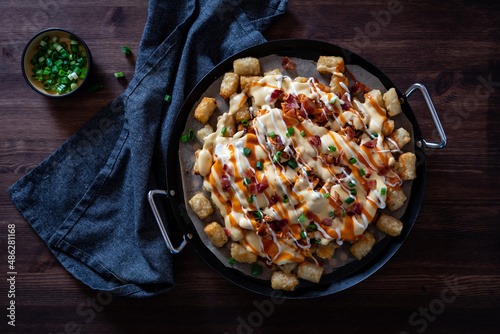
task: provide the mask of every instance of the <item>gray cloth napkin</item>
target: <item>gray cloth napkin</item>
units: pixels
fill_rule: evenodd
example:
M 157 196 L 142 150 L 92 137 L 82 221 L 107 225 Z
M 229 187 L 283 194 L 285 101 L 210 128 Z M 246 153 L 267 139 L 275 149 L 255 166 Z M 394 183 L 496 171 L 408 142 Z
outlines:
M 165 292 L 173 287 L 172 258 L 166 247 L 147 202 L 147 190 L 165 188 L 165 156 L 173 121 L 188 93 L 207 72 L 224 59 L 245 48 L 265 42 L 262 33 L 277 16 L 285 12 L 286 0 L 265 1 L 219 0 L 194 1 L 150 0 L 149 13 L 138 53 L 135 74 L 126 91 L 102 110 L 48 158 L 9 189 L 12 201 L 64 267 L 77 278 L 92 288 L 107 291 L 124 296 L 145 297 Z M 163 101 L 166 94 L 173 96 L 170 103 Z

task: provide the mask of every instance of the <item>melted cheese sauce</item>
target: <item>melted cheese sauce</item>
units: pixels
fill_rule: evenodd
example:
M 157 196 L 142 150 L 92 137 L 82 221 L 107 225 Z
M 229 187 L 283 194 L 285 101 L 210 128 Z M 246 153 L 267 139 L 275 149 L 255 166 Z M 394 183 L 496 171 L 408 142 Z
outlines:
M 305 83 L 295 82 L 289 77 L 278 75 L 268 75 L 252 85 L 249 90 L 231 97 L 229 111 L 234 113 L 247 99 L 252 98 L 252 110 L 258 110 L 257 116 L 250 121 L 246 131 L 240 131 L 232 137 L 225 137 L 218 131 L 205 138 L 204 146 L 198 157 L 199 172 L 204 178 L 204 189 L 211 193 L 212 202 L 217 206 L 234 241 L 240 241 L 250 251 L 279 265 L 291 262 L 301 262 L 311 254 L 311 243 L 327 244 L 332 241 L 341 244 L 343 240 L 356 240 L 374 219 L 378 208 L 385 208 L 387 187 L 402 185 L 401 179 L 389 167 L 394 159 L 383 143 L 382 126 L 386 119 L 386 111 L 368 96 L 363 104 L 354 98 L 348 111 L 342 108 L 343 101 L 338 98 L 330 102 L 334 96 L 329 90 L 311 78 Z M 301 122 L 296 118 L 286 116 L 273 99 L 273 94 L 278 89 L 297 98 L 302 94 L 323 107 L 323 112 L 330 115 L 326 126 L 319 126 L 308 118 Z M 340 130 L 348 124 L 354 129 L 364 131 L 358 144 L 348 138 L 345 132 Z M 278 152 L 273 142 L 279 137 L 283 148 Z M 384 176 L 378 173 L 385 167 Z M 256 192 L 260 184 L 264 189 Z M 314 174 L 318 179 L 311 178 L 309 174 Z

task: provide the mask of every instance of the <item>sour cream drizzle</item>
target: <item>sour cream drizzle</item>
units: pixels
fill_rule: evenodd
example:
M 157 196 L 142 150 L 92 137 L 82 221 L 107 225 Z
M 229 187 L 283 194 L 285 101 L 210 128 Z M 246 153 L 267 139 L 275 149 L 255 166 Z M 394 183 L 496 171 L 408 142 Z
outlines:
M 340 245 L 345 240 L 356 240 L 364 231 L 375 217 L 377 209 L 386 207 L 386 191 L 381 192 L 382 188 L 401 186 L 401 179 L 388 166 L 392 155 L 383 145 L 384 136 L 381 131 L 386 120 L 385 111 L 370 97 L 363 104 L 355 98 L 350 111 L 342 110 L 340 99 L 330 104 L 332 93 L 312 78 L 304 82 L 296 82 L 287 76 L 277 75 L 267 75 L 250 87 L 245 93 L 235 94 L 230 100 L 230 111 L 237 110 L 248 98 L 252 99 L 252 109 L 258 112 L 244 132 L 239 132 L 232 137 L 225 137 L 219 131 L 206 137 L 203 149 L 197 160 L 200 172 L 204 178 L 204 189 L 210 192 L 212 201 L 219 209 L 234 241 L 244 239 L 247 249 L 279 265 L 291 262 L 300 262 L 310 255 L 311 237 L 324 245 L 333 240 Z M 322 101 L 324 115 L 330 125 L 330 129 L 317 125 L 308 118 L 301 122 L 296 118 L 286 116 L 270 97 L 277 89 L 298 99 L 301 94 L 315 101 Z M 358 145 L 339 131 L 347 122 L 357 130 L 360 126 L 365 132 Z M 269 133 L 279 136 L 284 147 L 278 155 L 286 153 L 289 159 L 277 158 L 277 150 Z M 286 228 L 282 229 L 272 225 L 281 220 L 287 220 Z M 230 186 L 223 190 L 221 178 L 229 178 Z M 375 145 L 364 146 L 374 135 L 378 136 Z M 250 194 L 250 189 L 260 185 L 264 187 L 257 193 Z M 267 216 L 270 224 L 264 225 L 264 233 L 258 232 Z M 312 137 L 319 138 L 318 145 L 313 145 Z M 314 187 L 318 181 L 329 186 Z M 385 167 L 384 176 L 377 172 Z M 327 163 L 333 159 L 341 164 Z M 314 173 L 318 179 L 311 178 L 310 174 Z M 257 162 L 262 162 L 261 168 L 257 167 Z M 249 178 L 255 185 L 248 185 Z M 286 162 L 292 157 L 294 163 Z

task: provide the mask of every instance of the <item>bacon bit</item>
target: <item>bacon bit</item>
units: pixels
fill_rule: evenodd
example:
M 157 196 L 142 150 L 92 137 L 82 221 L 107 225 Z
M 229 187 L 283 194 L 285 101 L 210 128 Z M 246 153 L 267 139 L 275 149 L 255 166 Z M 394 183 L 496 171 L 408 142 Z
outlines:
M 301 110 L 303 109 L 305 113 L 309 114 L 313 113 L 316 109 L 316 104 L 312 100 L 307 97 L 305 97 L 302 101 L 301 106 Z
M 354 215 L 359 216 L 357 215 L 361 215 L 362 211 L 362 207 L 361 203 L 357 202 L 354 205 L 347 210 L 347 214 L 351 216 Z
M 259 194 L 264 192 L 269 186 L 269 184 L 267 179 L 264 175 L 264 177 L 260 183 L 257 183 L 257 190 Z
M 356 81 L 354 85 L 351 88 L 351 94 L 354 95 L 355 95 L 361 92 L 369 92 L 370 90 L 371 89 L 367 86 L 357 81 Z
M 289 95 L 286 102 L 286 108 L 298 108 L 300 107 L 296 99 L 295 98 L 292 94 L 289 94 Z
M 307 211 L 305 214 L 305 215 L 309 220 L 313 220 L 314 218 L 314 213 L 311 211 Z
M 369 189 L 373 190 L 376 189 L 376 181 L 374 180 L 364 180 L 363 179 L 362 184 Z
M 261 224 L 258 229 L 257 232 L 258 235 L 262 237 L 266 235 L 267 233 L 266 228 L 266 224 Z
M 348 166 L 344 166 L 344 169 L 345 171 L 348 175 L 352 173 L 352 171 Z
M 292 108 L 293 109 L 288 109 L 285 107 L 286 111 L 287 110 L 284 114 L 286 117 L 293 118 L 297 118 L 296 109 Z
M 274 90 L 270 97 L 271 100 L 275 100 L 279 98 L 284 92 L 281 90 Z
M 282 64 L 283 68 L 288 69 L 292 69 L 292 71 L 295 67 L 295 62 L 293 61 L 289 58 L 285 56 L 282 60 Z
M 383 165 L 382 167 L 378 169 L 378 174 L 382 176 L 384 176 L 388 173 L 391 168 L 391 167 L 387 165 Z
M 348 141 L 352 141 L 354 139 L 355 135 L 355 133 L 353 129 L 350 126 L 346 126 L 348 127 L 344 128 L 344 132 L 346 135 L 346 140 Z
M 327 154 L 328 155 L 324 155 L 324 159 L 326 164 L 330 165 L 334 163 L 335 159 L 333 155 Z
M 221 187 L 223 191 L 227 191 L 231 187 L 231 183 L 227 174 L 225 173 L 223 173 L 220 178 L 221 183 Z
M 371 172 L 368 172 L 365 174 L 366 178 L 370 178 L 372 174 Z
M 322 146 L 321 145 L 321 139 L 318 135 L 314 135 L 316 136 L 308 137 L 308 140 L 311 146 L 316 147 Z
M 276 145 L 276 150 L 278 151 L 282 151 L 285 147 L 285 145 L 282 140 L 280 136 L 278 135 L 276 135 L 275 138 L 276 143 L 275 147 Z
M 301 109 L 298 109 L 297 114 L 299 121 L 301 121 L 301 122 L 307 118 L 307 115 L 304 109 L 303 108 L 299 108 Z
M 243 174 L 243 176 L 249 178 L 254 177 L 254 173 L 251 169 L 247 169 Z
M 334 164 L 335 166 L 339 166 L 341 163 L 343 159 L 344 155 L 344 151 L 340 151 L 339 155 L 335 158 Z
M 224 164 L 223 167 L 224 171 L 230 176 L 234 176 L 234 173 L 232 169 L 226 164 Z
M 251 183 L 247 185 L 247 189 L 249 194 L 252 195 L 256 195 L 258 194 L 258 190 L 257 185 L 256 183 Z
M 284 228 L 288 226 L 288 219 L 282 219 L 277 222 L 278 227 L 283 230 Z
M 328 217 L 330 218 L 326 218 L 321 221 L 321 224 L 327 226 L 331 226 L 333 222 L 333 217 Z
M 375 146 L 375 145 L 374 141 L 369 141 L 365 143 L 362 145 L 369 148 L 374 148 Z
M 231 234 L 230 230 L 224 227 L 225 228 L 223 228 L 225 233 L 228 238 L 232 237 L 231 236 Z
M 268 207 L 270 208 L 271 207 L 275 204 L 282 200 L 282 198 L 275 192 L 274 192 L 271 197 L 269 201 L 269 203 Z
M 351 107 L 351 102 L 349 101 L 349 97 L 348 93 L 344 93 L 341 99 L 344 103 L 342 105 L 342 109 L 345 110 L 349 110 Z

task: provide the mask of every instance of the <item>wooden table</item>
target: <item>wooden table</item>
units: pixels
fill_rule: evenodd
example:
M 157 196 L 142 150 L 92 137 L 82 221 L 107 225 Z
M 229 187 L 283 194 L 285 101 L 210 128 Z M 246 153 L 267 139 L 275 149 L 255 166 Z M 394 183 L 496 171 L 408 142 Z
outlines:
M 500 179 L 498 171 L 500 164 L 500 44 L 499 5 L 496 1 L 400 2 L 291 0 L 285 15 L 274 23 L 264 35 L 270 40 L 285 38 L 310 38 L 334 43 L 357 52 L 379 67 L 403 90 L 415 82 L 425 83 L 440 115 L 449 141 L 445 149 L 429 152 L 426 191 L 421 211 L 409 238 L 393 258 L 375 274 L 356 286 L 334 295 L 306 301 L 279 300 L 278 303 L 235 286 L 210 269 L 189 246 L 175 258 L 176 288 L 164 295 L 142 300 L 111 298 L 90 289 L 70 275 L 57 261 L 10 201 L 6 189 L 47 157 L 103 107 L 126 88 L 126 81 L 115 80 L 113 72 L 123 71 L 128 79 L 133 76 L 134 64 L 120 53 L 121 46 L 128 45 L 136 53 L 147 16 L 147 1 L 117 0 L 104 1 L 86 0 L 75 2 L 53 0 L 41 2 L 21 1 L 2 1 L 0 31 L 0 190 L 0 299 L 1 311 L 0 333 L 267 333 L 287 332 L 430 333 L 499 333 L 498 316 L 500 312 Z M 84 37 L 92 51 L 96 65 L 95 82 L 101 82 L 105 88 L 92 94 L 85 92 L 73 98 L 58 100 L 44 98 L 31 90 L 21 76 L 20 55 L 25 42 L 37 31 L 50 26 L 65 27 Z M 7 326 L 7 224 L 16 225 L 16 327 Z M 420 97 L 411 101 L 426 138 L 434 139 L 432 121 Z

